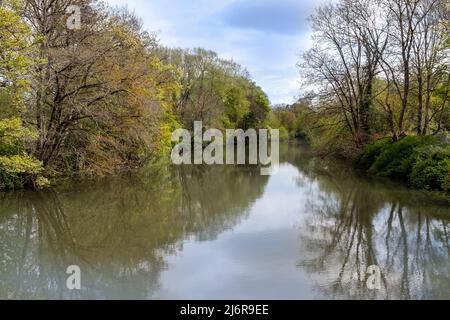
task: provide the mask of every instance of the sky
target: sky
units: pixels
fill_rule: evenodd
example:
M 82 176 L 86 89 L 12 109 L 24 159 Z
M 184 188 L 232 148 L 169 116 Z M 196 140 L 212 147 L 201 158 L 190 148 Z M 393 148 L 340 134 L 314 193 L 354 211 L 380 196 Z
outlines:
M 200 47 L 217 52 L 221 58 L 231 59 L 245 67 L 250 73 L 254 81 L 268 94 L 272 104 L 287 103 L 293 103 L 300 93 L 299 72 L 296 66 L 301 52 L 308 49 L 311 45 L 311 30 L 307 18 L 313 13 L 316 6 L 325 1 L 323 0 L 171 0 L 106 0 L 112 6 L 126 7 L 142 19 L 146 30 L 157 33 L 161 45 L 172 47 L 191 48 Z

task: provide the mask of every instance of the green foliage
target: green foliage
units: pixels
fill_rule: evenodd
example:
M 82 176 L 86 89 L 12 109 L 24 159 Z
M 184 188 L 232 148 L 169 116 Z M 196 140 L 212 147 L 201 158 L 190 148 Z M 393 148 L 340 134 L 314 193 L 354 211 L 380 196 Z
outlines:
M 21 120 L 17 118 L 0 120 L 0 189 L 8 189 L 19 188 L 26 184 L 33 184 L 37 187 L 41 187 L 49 182 L 42 176 L 43 169 L 43 163 L 26 152 L 26 144 L 36 136 L 35 132 L 27 128 L 23 127 Z
M 360 168 L 365 170 L 369 170 L 372 165 L 380 155 L 388 146 L 393 143 L 392 138 L 384 138 L 366 146 L 363 153 L 355 160 L 355 164 Z
M 372 144 L 366 146 L 363 152 L 356 161 L 356 165 L 374 175 L 383 177 L 387 177 L 406 181 L 414 187 L 430 190 L 439 190 L 448 192 L 450 183 L 450 147 L 437 138 L 428 136 L 408 136 L 396 142 L 389 138 L 382 139 Z
M 219 58 L 217 53 L 199 48 L 188 50 L 163 48 L 159 50 L 160 59 L 171 61 L 171 65 L 178 70 L 177 80 L 180 85 L 180 92 L 173 96 L 174 111 L 180 124 L 185 128 L 192 129 L 194 121 L 202 121 L 206 128 L 230 129 L 237 128 L 247 129 L 252 128 L 257 129 L 263 127 L 266 119 L 270 112 L 270 103 L 264 91 L 253 82 L 245 69 L 241 66 L 232 61 Z
M 27 24 L 24 22 L 19 13 L 21 10 L 21 1 L 6 0 L 0 2 L 0 93 L 0 107 L 3 116 L 8 115 L 13 115 L 23 107 L 22 94 L 24 90 L 28 87 L 29 79 L 27 73 L 33 61 L 31 57 L 32 47 L 28 41 L 30 35 L 30 31 Z M 8 108 L 4 108 L 7 104 Z
M 229 129 L 237 127 L 241 123 L 243 118 L 247 115 L 249 111 L 250 101 L 247 99 L 245 87 L 234 85 L 229 89 L 228 89 L 223 100 L 224 101 L 225 115 L 222 121 L 223 121 L 224 127 Z
M 380 154 L 376 157 L 374 162 L 369 169 L 369 172 L 383 177 L 388 177 L 407 180 L 416 160 L 418 148 L 427 145 L 432 144 L 434 139 L 432 137 L 412 136 L 408 136 L 394 143 L 385 145 Z
M 37 138 L 37 132 L 24 126 L 21 116 L 24 105 L 24 94 L 28 91 L 29 77 L 29 69 L 33 63 L 31 56 L 32 48 L 28 41 L 30 34 L 29 28 L 20 15 L 22 2 L 9 0 L 0 2 L 0 88 L 0 110 L 1 114 L 0 123 L 0 189 L 20 188 L 25 184 L 32 184 L 37 187 L 44 186 L 48 181 L 42 176 L 43 164 L 27 151 L 27 147 Z
M 429 190 L 442 190 L 446 192 L 450 192 L 450 146 L 445 147 L 434 146 L 426 147 L 422 149 L 414 166 L 410 178 L 410 182 L 412 186 Z
M 250 88 L 250 94 L 248 98 L 250 103 L 249 111 L 245 117 L 243 128 L 246 129 L 252 128 L 253 129 L 259 129 L 264 127 L 264 123 L 270 111 L 270 104 L 269 100 L 267 96 L 261 88 L 253 84 Z
M 307 100 L 301 100 L 292 105 L 283 105 L 275 107 L 267 119 L 267 125 L 272 128 L 279 128 L 286 131 L 284 135 L 287 139 L 294 139 L 296 138 L 309 139 L 311 132 L 309 132 L 310 116 L 312 111 Z
M 74 175 L 101 176 L 138 167 L 151 158 L 158 158 L 169 153 L 172 145 L 171 136 L 174 130 L 181 127 L 191 128 L 193 121 L 203 120 L 205 127 L 226 128 L 262 127 L 270 111 L 269 101 L 265 93 L 253 82 L 245 69 L 232 61 L 219 58 L 216 53 L 203 49 L 186 50 L 166 49 L 160 47 L 155 35 L 145 31 L 139 18 L 125 9 L 114 10 L 97 1 L 87 0 L 80 3 L 85 7 L 81 29 L 71 32 L 67 31 L 66 2 L 57 1 L 44 10 L 25 10 L 24 4 L 31 8 L 43 5 L 37 0 L 5 0 L 0 2 L 0 188 L 18 188 L 25 185 L 42 186 L 49 183 L 43 174 L 59 177 Z

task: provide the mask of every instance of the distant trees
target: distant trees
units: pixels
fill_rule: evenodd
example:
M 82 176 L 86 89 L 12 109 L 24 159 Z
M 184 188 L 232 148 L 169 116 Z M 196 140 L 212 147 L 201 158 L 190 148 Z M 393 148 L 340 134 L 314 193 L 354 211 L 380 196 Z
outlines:
M 269 116 L 268 125 L 273 128 L 279 128 L 280 132 L 280 138 L 285 139 L 306 138 L 310 138 L 312 126 L 312 120 L 314 113 L 311 107 L 311 102 L 309 98 L 304 98 L 291 105 L 278 105 L 274 106 L 273 110 Z M 310 121 L 310 125 L 306 123 Z
M 343 0 L 335 4 L 328 4 L 318 9 L 311 19 L 314 31 L 315 46 L 304 54 L 300 66 L 302 73 L 315 94 L 314 109 L 322 115 L 321 124 L 327 123 L 338 136 L 345 132 L 350 136 L 355 147 L 360 148 L 378 136 L 389 134 L 396 140 L 410 133 L 429 134 L 444 130 L 449 111 L 448 104 L 449 77 L 448 56 L 449 51 L 448 32 L 448 12 L 445 0 Z
M 185 128 L 193 128 L 193 122 L 201 118 L 205 126 L 217 128 L 262 128 L 270 110 L 269 101 L 266 94 L 251 80 L 248 72 L 235 62 L 219 58 L 215 52 L 199 48 L 193 50 L 171 49 L 165 48 L 160 50 L 163 60 L 177 68 L 180 78 L 180 94 L 174 97 L 175 112 Z

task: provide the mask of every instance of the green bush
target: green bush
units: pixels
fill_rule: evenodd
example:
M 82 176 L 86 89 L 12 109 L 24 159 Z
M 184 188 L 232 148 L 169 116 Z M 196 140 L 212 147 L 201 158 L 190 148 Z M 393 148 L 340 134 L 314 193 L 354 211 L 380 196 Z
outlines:
M 369 173 L 384 177 L 391 177 L 391 178 L 407 180 L 411 172 L 416 160 L 418 152 L 418 148 L 434 143 L 434 138 L 430 137 L 414 136 L 408 136 L 394 143 L 386 144 L 380 154 L 376 158 L 369 170 Z
M 383 177 L 387 177 L 405 181 L 414 187 L 430 190 L 450 191 L 450 146 L 446 145 L 434 137 L 414 136 L 409 136 L 395 142 L 388 138 L 380 140 L 370 145 L 366 146 L 362 154 L 356 159 L 356 165 L 374 175 Z
M 413 168 L 410 178 L 410 182 L 413 187 L 426 189 L 429 190 L 442 190 L 446 192 L 450 192 L 450 145 L 445 148 L 441 147 L 428 147 L 422 149 Z
M 372 144 L 366 146 L 363 153 L 357 158 L 355 163 L 357 167 L 365 170 L 369 170 L 372 165 L 375 161 L 378 156 L 388 147 L 388 145 L 392 144 L 392 138 L 384 138 L 377 141 Z
M 0 190 L 7 189 L 21 188 L 26 184 L 32 184 L 37 188 L 42 187 L 48 184 L 48 180 L 42 176 L 43 168 L 43 163 L 31 155 L 27 153 L 26 146 L 27 142 L 32 141 L 36 136 L 34 132 L 23 126 L 21 119 L 17 118 L 10 118 L 6 119 L 0 119 Z

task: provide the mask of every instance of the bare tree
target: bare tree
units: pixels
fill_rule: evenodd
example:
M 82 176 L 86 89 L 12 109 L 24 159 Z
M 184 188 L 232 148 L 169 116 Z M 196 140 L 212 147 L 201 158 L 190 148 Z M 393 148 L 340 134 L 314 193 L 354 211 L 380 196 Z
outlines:
M 379 71 L 379 65 L 388 43 L 386 20 L 380 18 L 380 14 L 376 2 L 365 0 L 346 0 L 336 4 L 330 4 L 318 9 L 312 20 L 314 31 L 315 47 L 304 54 L 301 68 L 306 74 L 310 82 L 314 83 L 322 93 L 323 97 L 334 102 L 343 118 L 344 123 L 352 135 L 356 146 L 360 147 L 366 143 L 370 136 L 370 120 L 373 98 L 373 82 Z
M 448 20 L 448 11 L 446 10 L 444 1 L 440 0 L 422 0 L 419 5 L 416 16 L 417 24 L 413 47 L 415 72 L 417 80 L 417 95 L 418 99 L 417 122 L 417 130 L 418 134 L 427 134 L 429 130 L 431 113 L 431 101 L 432 95 L 438 85 L 443 82 L 448 74 L 447 66 L 441 62 L 445 61 L 446 50 L 446 42 L 448 34 L 445 29 L 445 25 L 441 22 Z

